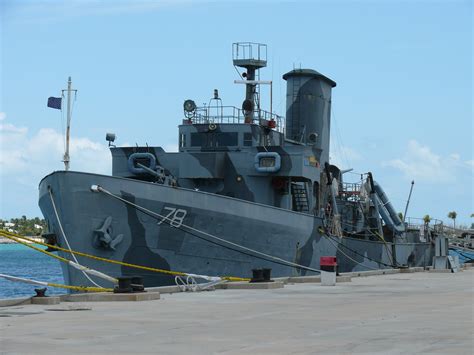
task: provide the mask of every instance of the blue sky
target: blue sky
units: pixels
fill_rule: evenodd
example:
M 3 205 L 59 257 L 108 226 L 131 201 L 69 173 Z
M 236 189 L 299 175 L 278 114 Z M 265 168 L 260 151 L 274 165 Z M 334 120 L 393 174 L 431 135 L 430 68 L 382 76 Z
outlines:
M 267 1 L 214 2 L 198 1 L 39 1 L 4 0 L 0 2 L 1 43 L 0 142 L 1 218 L 41 215 L 37 205 L 37 184 L 49 172 L 64 168 L 61 161 L 63 148 L 61 112 L 46 108 L 47 96 L 58 96 L 70 74 L 78 91 L 72 125 L 71 168 L 75 170 L 111 173 L 110 158 L 104 137 L 107 131 L 116 132 L 118 144 L 148 144 L 176 150 L 177 126 L 182 118 L 182 102 L 189 97 L 199 103 L 208 102 L 214 88 L 218 88 L 224 104 L 240 106 L 244 87 L 232 83 L 237 77 L 231 61 L 231 43 L 238 41 L 266 42 L 269 49 L 269 66 L 262 71 L 262 79 L 274 80 L 274 109 L 284 116 L 286 87 L 281 75 L 295 67 L 315 68 L 339 83 L 333 91 L 332 159 L 344 168 L 352 167 L 358 172 L 371 171 L 390 196 L 397 209 L 403 211 L 411 180 L 416 181 L 408 215 L 421 217 L 426 214 L 447 221 L 447 212 L 456 210 L 459 223 L 470 224 L 474 213 L 473 196 L 472 27 L 472 1 L 310 1 L 289 2 Z

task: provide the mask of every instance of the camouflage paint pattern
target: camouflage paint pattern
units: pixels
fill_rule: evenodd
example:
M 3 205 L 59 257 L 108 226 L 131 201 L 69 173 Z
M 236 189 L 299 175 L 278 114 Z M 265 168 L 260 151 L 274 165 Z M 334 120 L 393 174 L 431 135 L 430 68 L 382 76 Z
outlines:
M 284 75 L 288 83 L 286 133 L 286 140 L 281 126 L 273 130 L 260 121 L 246 124 L 222 120 L 196 123 L 186 120 L 179 127 L 179 152 L 167 153 L 160 147 L 127 147 L 111 148 L 113 161 L 112 176 L 75 172 L 53 172 L 40 182 L 39 204 L 51 232 L 55 233 L 60 247 L 66 245 L 50 201 L 48 189 L 52 191 L 66 236 L 72 249 L 129 263 L 175 271 L 214 276 L 231 276 L 250 277 L 252 268 L 271 268 L 274 277 L 301 275 L 309 273 L 231 247 L 221 240 L 187 230 L 186 225 L 233 243 L 292 262 L 318 269 L 320 256 L 337 256 L 340 271 L 362 271 L 371 268 L 393 267 L 393 254 L 399 265 L 421 266 L 430 264 L 433 248 L 430 241 L 420 242 L 417 233 L 407 233 L 399 240 L 388 231 L 383 242 L 373 235 L 370 225 L 370 214 L 374 204 L 368 199 L 364 211 L 358 202 L 339 195 L 336 203 L 341 214 L 344 237 L 328 237 L 331 214 L 327 211 L 331 192 L 323 166 L 329 159 L 329 145 L 331 90 L 336 84 L 328 78 L 312 70 L 296 70 Z M 168 285 L 175 282 L 172 276 L 142 271 L 79 257 L 80 263 L 115 277 L 126 275 L 142 275 L 146 286 Z M 138 174 L 128 170 L 132 153 L 152 153 L 161 174 Z M 256 153 L 275 152 L 281 157 L 281 168 L 275 172 L 259 172 L 255 166 Z M 91 185 L 98 185 L 130 202 L 172 219 L 172 226 L 105 194 L 91 191 Z M 90 285 L 88 281 L 80 271 L 63 266 L 66 283 L 77 285 Z M 343 177 L 338 168 L 331 165 L 331 176 L 342 189 Z M 303 191 L 304 201 L 296 199 L 297 191 Z M 107 236 L 98 236 L 98 230 L 106 230 Z M 99 285 L 108 286 L 103 280 L 96 280 Z

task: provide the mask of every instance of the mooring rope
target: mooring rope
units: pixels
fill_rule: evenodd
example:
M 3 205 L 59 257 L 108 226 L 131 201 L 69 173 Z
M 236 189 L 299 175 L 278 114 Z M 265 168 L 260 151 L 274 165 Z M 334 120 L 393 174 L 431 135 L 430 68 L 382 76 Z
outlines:
M 62 226 L 57 210 L 54 199 L 52 194 L 52 190 L 49 186 L 48 189 L 49 194 L 52 204 L 55 215 L 61 232 L 63 236 L 67 246 L 70 251 L 72 250 L 70 246 L 69 242 Z M 81 270 L 83 274 L 91 283 L 97 287 L 103 287 L 92 280 L 89 276 L 85 271 L 86 270 Z M 80 265 L 75 255 L 73 253 L 72 256 L 74 260 L 77 265 Z
M 379 269 L 368 266 L 363 264 L 364 263 L 359 262 L 351 257 L 345 253 L 340 248 L 339 251 L 341 253 L 350 260 L 363 267 L 373 270 L 379 270 Z M 326 236 L 329 238 L 327 239 L 336 249 L 336 250 L 338 249 L 337 245 L 332 241 L 330 236 Z M 343 245 L 339 242 L 336 242 L 340 245 Z
M 341 246 L 355 254 L 360 256 L 364 258 L 382 265 L 389 267 L 398 267 L 397 265 L 393 265 L 387 264 L 379 260 L 376 260 L 362 254 L 358 253 L 358 252 L 342 243 L 337 236 L 332 236 L 325 233 L 320 233 L 330 241 L 332 237 L 338 240 L 333 240 Z M 343 252 L 340 248 L 339 251 L 353 261 L 361 265 L 363 265 L 362 263 L 356 261 Z M 364 266 L 365 267 L 371 268 L 369 267 L 364 265 Z M 378 269 L 373 269 L 376 270 L 380 270 Z
M 21 239 L 44 246 L 68 253 L 108 263 L 154 272 L 166 274 L 174 276 L 179 276 L 201 278 L 213 282 L 222 280 L 229 281 L 249 281 L 249 278 L 244 278 L 228 276 L 212 276 L 202 275 L 173 271 L 150 267 L 118 261 L 117 260 L 104 258 L 81 252 L 67 249 L 54 245 L 34 240 L 30 238 L 4 231 L 0 231 L 0 235 L 12 240 L 16 241 L 28 247 L 32 248 L 55 258 L 60 258 L 69 261 L 68 260 L 35 247 L 29 244 L 20 241 L 19 239 Z
M 71 266 L 83 272 L 84 273 L 93 275 L 113 283 L 117 283 L 118 281 L 117 279 L 98 271 L 84 266 L 55 254 L 49 252 L 40 248 L 36 247 L 21 240 L 21 239 L 36 243 L 44 246 L 53 247 L 48 244 L 34 241 L 26 237 L 8 235 L 13 233 L 2 231 L 0 231 L 0 236 L 7 238 L 37 251 L 54 258 Z M 67 248 L 63 250 L 67 252 Z
M 75 286 L 46 282 L 18 277 L 4 274 L 0 274 L 0 277 L 9 280 L 9 281 L 26 283 L 41 286 L 46 286 L 60 288 L 69 289 L 78 291 L 95 292 L 111 292 L 114 290 L 110 288 L 95 287 L 79 286 Z
M 229 245 L 227 248 L 250 256 L 269 261 L 279 264 L 304 270 L 320 273 L 321 270 L 302 265 L 279 258 L 235 243 L 229 241 L 182 223 L 181 226 L 176 226 L 171 223 L 172 219 L 150 210 L 118 196 L 98 185 L 92 185 L 90 189 L 94 192 L 101 192 L 110 196 L 147 214 L 148 215 L 165 222 L 172 227 L 176 228 L 196 237 L 203 239 L 202 237 L 191 232 L 189 230 L 202 234 L 208 237 Z M 226 246 L 216 243 L 224 248 Z M 233 247 L 237 248 L 237 250 L 233 248 Z M 186 229 L 180 228 L 185 227 Z

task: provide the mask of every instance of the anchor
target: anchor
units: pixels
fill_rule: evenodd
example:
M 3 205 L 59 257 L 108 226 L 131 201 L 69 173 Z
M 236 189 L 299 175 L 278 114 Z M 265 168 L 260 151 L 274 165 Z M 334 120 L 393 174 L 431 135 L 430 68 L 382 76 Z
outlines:
M 94 233 L 94 244 L 96 247 L 108 250 L 115 250 L 117 245 L 121 243 L 123 239 L 124 235 L 120 234 L 114 237 L 112 235 L 112 229 L 111 225 L 112 221 L 112 217 L 110 216 L 105 219 L 105 220 L 102 226 L 98 229 L 94 230 L 93 235 Z

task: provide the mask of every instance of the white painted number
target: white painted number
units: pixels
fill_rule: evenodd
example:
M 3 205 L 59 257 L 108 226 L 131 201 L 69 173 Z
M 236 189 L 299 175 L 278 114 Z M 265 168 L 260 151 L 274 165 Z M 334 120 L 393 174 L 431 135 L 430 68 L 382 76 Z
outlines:
M 187 211 L 183 209 L 179 209 L 168 207 L 164 207 L 164 210 L 166 210 L 170 212 L 165 216 L 163 216 L 162 220 L 157 224 L 160 225 L 164 222 L 168 222 L 171 226 L 179 228 L 183 223 L 183 221 L 187 214 Z

